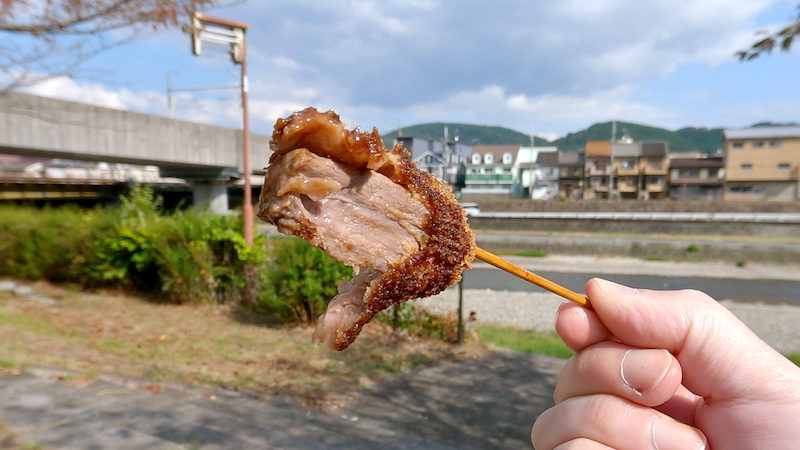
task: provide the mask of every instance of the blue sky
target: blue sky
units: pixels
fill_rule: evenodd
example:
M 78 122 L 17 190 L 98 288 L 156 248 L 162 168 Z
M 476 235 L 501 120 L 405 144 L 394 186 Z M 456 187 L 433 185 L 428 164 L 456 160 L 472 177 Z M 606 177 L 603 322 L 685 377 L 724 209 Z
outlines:
M 553 139 L 607 120 L 623 120 L 675 129 L 687 126 L 710 127 L 743 127 L 759 121 L 800 122 L 800 42 L 791 53 L 778 52 L 741 64 L 732 54 L 752 43 L 758 29 L 774 29 L 797 16 L 797 0 L 741 0 L 655 1 L 618 0 L 538 2 L 523 0 L 490 2 L 473 0 L 293 1 L 253 1 L 206 11 L 210 14 L 251 24 L 248 33 L 251 128 L 256 132 L 268 134 L 276 118 L 307 106 L 336 110 L 349 125 L 387 132 L 397 127 L 435 121 L 497 125 Z M 171 72 L 174 88 L 238 84 L 238 70 L 224 54 L 207 52 L 199 58 L 190 54 L 189 37 L 178 30 L 154 32 L 146 30 L 134 41 L 92 58 L 74 78 L 58 78 L 26 88 L 30 92 L 167 116 L 166 74 Z M 241 121 L 237 90 L 175 92 L 175 117 L 238 128 Z

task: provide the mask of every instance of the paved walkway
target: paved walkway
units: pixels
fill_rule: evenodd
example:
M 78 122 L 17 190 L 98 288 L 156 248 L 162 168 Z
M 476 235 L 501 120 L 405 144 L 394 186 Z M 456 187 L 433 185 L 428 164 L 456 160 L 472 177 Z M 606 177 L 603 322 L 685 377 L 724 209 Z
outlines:
M 54 448 L 84 449 L 269 448 L 306 449 L 369 449 L 530 448 L 529 431 L 535 416 L 552 404 L 552 390 L 563 360 L 541 356 L 502 351 L 492 357 L 472 363 L 449 364 L 400 375 L 363 391 L 336 415 L 308 409 L 284 399 L 272 398 L 261 401 L 237 392 L 170 384 L 158 385 L 150 381 L 103 375 L 82 386 L 69 376 L 57 371 L 39 368 L 28 374 L 0 374 L 0 422 L 15 433 L 19 442 Z

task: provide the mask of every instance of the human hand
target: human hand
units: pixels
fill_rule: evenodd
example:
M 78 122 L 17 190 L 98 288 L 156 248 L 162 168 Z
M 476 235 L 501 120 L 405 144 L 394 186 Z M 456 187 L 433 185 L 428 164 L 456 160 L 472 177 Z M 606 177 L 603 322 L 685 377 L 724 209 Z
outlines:
M 709 447 L 721 449 L 744 448 L 782 449 L 800 447 L 800 369 L 761 340 L 729 311 L 707 295 L 694 290 L 658 291 L 633 289 L 604 280 L 594 279 L 587 282 L 586 293 L 594 310 L 571 304 L 561 305 L 556 322 L 556 330 L 568 346 L 577 352 L 561 371 L 554 395 L 556 405 L 538 416 L 530 434 L 535 449 L 655 448 L 660 450 Z

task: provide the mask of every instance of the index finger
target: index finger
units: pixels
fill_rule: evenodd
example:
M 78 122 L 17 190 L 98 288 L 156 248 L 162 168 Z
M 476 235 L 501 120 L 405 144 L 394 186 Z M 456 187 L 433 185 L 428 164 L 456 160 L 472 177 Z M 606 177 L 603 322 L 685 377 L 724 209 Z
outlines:
M 559 307 L 555 327 L 557 332 L 568 347 L 576 352 L 605 340 L 614 340 L 612 334 L 602 322 L 594 311 L 573 303 L 564 303 Z

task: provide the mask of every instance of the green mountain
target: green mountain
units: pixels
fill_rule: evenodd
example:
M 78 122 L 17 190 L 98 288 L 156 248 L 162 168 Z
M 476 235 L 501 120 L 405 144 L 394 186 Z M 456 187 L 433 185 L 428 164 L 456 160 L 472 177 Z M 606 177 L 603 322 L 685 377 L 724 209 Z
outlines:
M 616 121 L 616 135 L 618 139 L 625 135 L 629 136 L 635 141 L 668 141 L 670 153 L 693 152 L 712 154 L 722 147 L 723 128 L 706 128 L 686 127 L 673 131 L 662 128 L 627 122 Z M 488 126 L 454 123 L 427 123 L 402 128 L 402 135 L 436 139 L 443 138 L 445 125 L 447 126 L 450 139 L 458 135 L 460 142 L 473 145 L 482 144 L 492 145 L 503 144 L 530 145 L 530 136 L 511 129 L 497 126 Z M 535 137 L 535 146 L 554 145 L 565 151 L 578 151 L 583 150 L 587 141 L 596 140 L 611 140 L 612 122 L 604 122 L 592 125 L 587 129 L 575 132 L 551 142 L 539 137 Z M 391 144 L 397 134 L 397 129 L 382 136 L 386 143 Z M 762 122 L 752 126 L 778 126 L 797 125 L 794 123 L 780 123 Z
M 675 131 L 627 122 L 616 122 L 616 137 L 629 136 L 635 141 L 668 141 L 670 153 L 693 152 L 712 153 L 722 146 L 723 128 L 712 129 L 687 127 Z M 612 133 L 612 121 L 595 124 L 584 130 L 570 134 L 555 141 L 559 149 L 577 151 L 584 148 L 586 141 L 597 140 L 610 140 Z
M 411 136 L 430 139 L 442 139 L 444 135 L 444 127 L 448 127 L 448 138 L 452 139 L 457 136 L 461 142 L 471 145 L 485 145 L 514 144 L 526 146 L 530 145 L 530 136 L 520 132 L 499 126 L 490 126 L 455 123 L 428 123 L 401 128 L 402 136 Z M 381 136 L 387 144 L 391 144 L 399 132 L 395 130 Z M 545 139 L 535 136 L 533 145 L 540 146 L 554 145 Z

